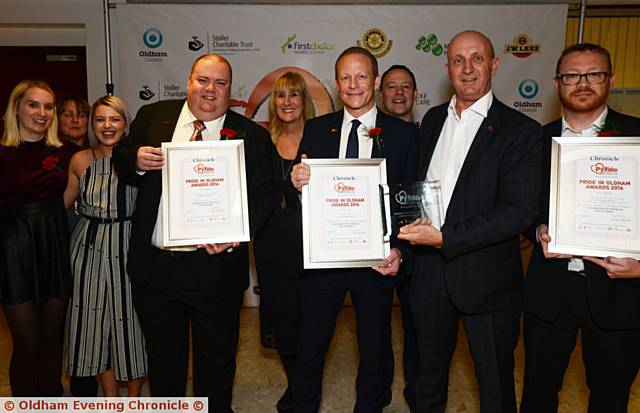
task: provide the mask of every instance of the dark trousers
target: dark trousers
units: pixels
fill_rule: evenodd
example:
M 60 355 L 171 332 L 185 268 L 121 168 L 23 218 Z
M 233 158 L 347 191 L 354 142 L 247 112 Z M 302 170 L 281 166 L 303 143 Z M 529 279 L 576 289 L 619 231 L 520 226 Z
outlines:
M 300 347 L 297 359 L 294 392 L 295 413 L 317 412 L 321 402 L 323 370 L 325 358 L 335 327 L 336 319 L 348 290 L 350 292 L 356 315 L 358 346 L 360 358 L 356 383 L 357 396 L 354 411 L 370 413 L 381 412 L 385 385 L 384 363 L 386 354 L 385 337 L 390 321 L 390 310 L 392 295 L 392 289 L 382 289 L 375 284 L 373 270 L 356 270 L 340 272 L 326 272 L 303 275 L 301 279 L 301 294 Z
M 608 330 L 600 328 L 594 323 L 587 299 L 585 278 L 577 275 L 568 275 L 565 302 L 553 323 L 545 321 L 525 312 L 524 325 L 525 351 L 526 360 L 523 398 L 521 405 L 521 413 L 555 413 L 558 409 L 558 393 L 561 389 L 564 375 L 576 343 L 577 333 L 581 329 L 582 354 L 586 375 L 586 381 L 590 391 L 588 413 L 626 413 L 630 388 L 640 367 L 640 329 L 628 330 Z
M 153 396 L 185 396 L 186 387 L 189 349 L 189 327 L 191 326 L 193 361 L 193 396 L 209 396 L 209 408 L 214 412 L 226 413 L 231 412 L 232 387 L 236 365 L 235 361 L 239 332 L 239 314 L 243 299 L 243 294 L 237 294 L 218 302 L 207 302 L 199 290 L 198 277 L 202 270 L 194 265 L 188 253 L 159 253 L 157 260 L 149 264 L 154 266 L 153 279 L 146 285 L 133 284 L 134 302 L 145 338 L 148 359 L 150 388 Z
M 409 280 L 405 280 L 404 282 L 396 287 L 401 315 L 403 334 L 403 366 L 405 382 L 403 393 L 405 400 L 411 409 L 415 407 L 415 391 L 416 373 L 418 362 L 417 336 L 410 306 L 409 293 Z M 394 377 L 394 352 L 391 340 L 391 328 L 389 328 L 385 345 L 386 349 L 385 371 L 386 379 L 386 390 L 389 397 L 388 401 L 391 402 L 391 388 Z
M 418 359 L 419 365 L 416 382 L 416 412 L 425 413 L 441 413 L 445 411 L 450 363 L 456 345 L 459 321 L 462 321 L 470 348 L 480 392 L 481 413 L 516 413 L 513 352 L 519 335 L 519 300 L 506 308 L 498 311 L 479 314 L 468 314 L 460 312 L 454 305 L 449 296 L 443 273 L 435 272 L 427 274 L 413 274 L 411 298 L 411 303 L 418 340 Z M 425 277 L 419 280 L 415 277 Z

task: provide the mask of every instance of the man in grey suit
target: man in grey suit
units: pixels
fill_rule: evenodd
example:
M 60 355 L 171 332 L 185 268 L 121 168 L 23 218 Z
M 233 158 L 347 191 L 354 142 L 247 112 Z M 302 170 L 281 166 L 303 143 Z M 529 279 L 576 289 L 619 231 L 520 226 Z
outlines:
M 445 412 L 449 367 L 456 342 L 459 320 L 463 323 L 473 358 L 480 391 L 481 412 L 486 413 L 516 413 L 513 351 L 517 342 L 523 280 L 518 235 L 534 221 L 538 207 L 541 129 L 538 123 L 501 103 L 491 92 L 491 79 L 496 73 L 499 63 L 490 40 L 480 32 L 466 31 L 455 36 L 449 44 L 446 70 L 455 93 L 450 102 L 433 108 L 424 116 L 420 129 L 422 141 L 419 153 L 418 178 L 441 181 L 444 210 L 441 228 L 436 228 L 424 218 L 402 228 L 398 237 L 415 244 L 413 263 L 410 297 L 418 338 L 418 367 L 416 390 L 416 412 Z

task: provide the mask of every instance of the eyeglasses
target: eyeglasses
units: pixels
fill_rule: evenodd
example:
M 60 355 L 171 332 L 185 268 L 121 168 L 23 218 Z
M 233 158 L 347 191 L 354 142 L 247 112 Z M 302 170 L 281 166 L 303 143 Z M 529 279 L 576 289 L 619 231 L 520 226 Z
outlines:
M 602 84 L 607 78 L 611 73 L 609 72 L 590 72 L 586 73 L 573 73 L 557 74 L 556 78 L 560 80 L 563 85 L 576 85 L 580 83 L 583 77 L 586 79 L 587 83 L 592 84 Z

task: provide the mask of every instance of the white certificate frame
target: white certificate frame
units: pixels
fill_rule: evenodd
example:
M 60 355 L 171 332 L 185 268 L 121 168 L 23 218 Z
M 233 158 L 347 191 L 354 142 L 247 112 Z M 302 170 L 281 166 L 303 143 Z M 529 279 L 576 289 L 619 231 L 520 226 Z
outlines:
M 390 253 L 391 221 L 385 159 L 305 159 L 304 162 L 309 165 L 311 172 L 309 183 L 302 188 L 303 258 L 304 269 L 353 268 L 379 266 Z M 350 213 L 349 209 L 354 209 L 358 219 L 346 222 L 340 222 L 341 217 Z M 336 202 L 332 202 L 331 191 L 338 191 L 338 187 L 345 198 L 336 198 Z M 343 233 L 345 225 L 351 227 L 349 234 Z M 342 201 L 358 201 L 347 206 Z M 353 178 L 351 181 L 335 178 Z
M 549 233 L 552 239 L 548 246 L 549 252 L 583 256 L 631 258 L 640 259 L 640 137 L 552 137 L 549 209 Z M 620 220 L 620 224 L 606 226 L 607 236 L 602 237 L 605 225 L 597 222 L 597 214 L 603 211 L 609 212 L 612 208 L 623 212 L 628 219 Z M 581 194 L 588 190 L 598 196 L 598 200 L 614 202 L 591 203 L 587 208 L 583 202 L 580 209 L 576 206 L 584 198 Z M 581 211 L 594 210 L 594 217 L 583 217 Z
M 233 242 L 246 242 L 250 240 L 247 188 L 244 147 L 244 140 L 227 140 L 221 141 L 169 142 L 161 143 L 165 161 L 162 171 L 162 209 L 163 215 L 162 226 L 162 247 L 172 247 Z

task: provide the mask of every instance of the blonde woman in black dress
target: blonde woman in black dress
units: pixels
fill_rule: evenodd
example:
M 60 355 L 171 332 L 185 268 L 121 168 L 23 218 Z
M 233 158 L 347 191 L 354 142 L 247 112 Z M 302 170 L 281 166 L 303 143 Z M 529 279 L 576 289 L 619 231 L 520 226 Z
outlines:
M 54 93 L 45 82 L 26 80 L 16 85 L 11 93 L 4 117 L 4 132 L 0 141 L 0 300 L 13 340 L 13 351 L 10 362 L 9 375 L 13 397 L 59 396 L 62 356 L 65 307 L 71 291 L 71 273 L 69 263 L 69 230 L 62 197 L 67 181 L 67 167 L 71 153 L 58 138 Z
M 121 182 L 116 175 L 111 164 L 112 148 L 126 135 L 130 121 L 130 116 L 122 100 L 114 96 L 106 96 L 97 100 L 91 111 L 90 148 L 81 151 L 73 156 L 69 169 L 69 181 L 64 197 L 67 207 L 77 199 L 80 217 L 71 237 L 71 258 L 74 286 L 67 314 L 68 339 L 67 348 L 67 370 L 73 376 L 96 376 L 101 384 L 106 397 L 118 396 L 118 381 L 126 381 L 130 397 L 139 396 L 142 378 L 147 374 L 147 365 L 143 338 L 138 319 L 133 307 L 129 278 L 125 270 L 126 266 L 132 215 L 138 190 Z
M 288 383 L 292 383 L 295 367 L 298 329 L 299 275 L 302 268 L 302 236 L 301 207 L 298 193 L 293 187 L 290 180 L 290 174 L 293 164 L 297 162 L 297 154 L 306 120 L 314 116 L 313 103 L 305 82 L 301 75 L 288 71 L 275 82 L 269 105 L 270 134 L 274 144 L 272 157 L 273 161 L 275 198 L 272 215 L 256 236 L 254 242 L 254 249 L 260 289 L 261 312 L 266 312 L 274 325 L 275 344 L 284 367 Z M 291 391 L 288 387 L 276 405 L 279 412 L 288 412 L 293 410 Z

